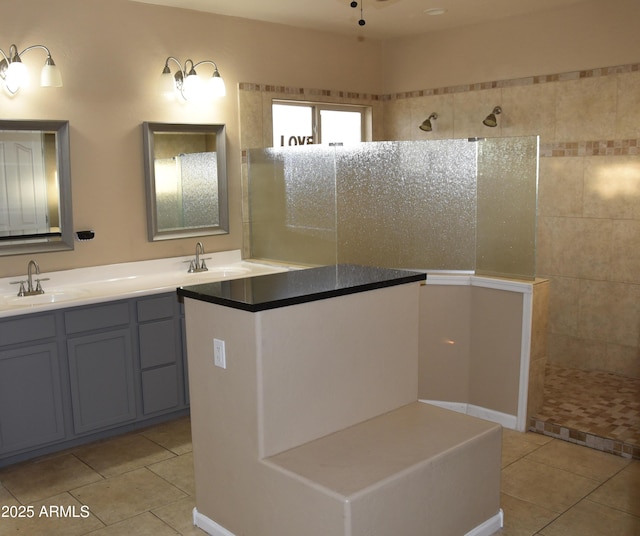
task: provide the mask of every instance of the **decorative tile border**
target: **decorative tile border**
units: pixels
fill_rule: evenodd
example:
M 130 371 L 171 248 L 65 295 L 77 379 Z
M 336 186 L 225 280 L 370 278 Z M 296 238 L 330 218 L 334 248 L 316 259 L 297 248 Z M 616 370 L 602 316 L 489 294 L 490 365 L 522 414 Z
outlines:
M 602 437 L 550 422 L 531 417 L 529 425 L 529 431 L 591 448 L 626 458 L 630 458 L 640 460 L 640 446 L 635 445 L 617 440 Z
M 382 96 L 382 100 L 397 100 L 405 98 L 413 98 L 427 96 L 451 94 L 465 92 L 533 85 L 554 82 L 577 80 L 624 73 L 636 72 L 640 72 L 640 63 L 631 64 L 587 70 L 562 73 L 547 75 L 543 75 L 503 80 L 437 88 L 406 92 Z
M 640 155 L 640 139 L 627 139 L 625 140 L 606 140 L 592 141 L 570 142 L 562 142 L 540 143 L 540 157 L 547 157 L 591 156 L 611 156 Z
M 359 99 L 367 101 L 381 101 L 382 97 L 374 94 L 351 92 L 335 90 L 319 89 L 283 86 L 263 84 L 240 82 L 238 86 L 240 90 L 247 91 L 277 93 L 284 95 L 288 95 L 304 97 L 322 97 L 355 99 Z
M 622 65 L 547 75 L 540 75 L 520 78 L 459 85 L 438 88 L 426 89 L 382 95 L 349 92 L 332 90 L 316 89 L 249 83 L 243 82 L 239 83 L 239 89 L 247 91 L 262 91 L 303 96 L 317 96 L 387 101 L 438 95 L 442 95 L 491 89 L 533 85 L 556 82 L 576 80 L 634 72 L 640 72 L 640 63 Z

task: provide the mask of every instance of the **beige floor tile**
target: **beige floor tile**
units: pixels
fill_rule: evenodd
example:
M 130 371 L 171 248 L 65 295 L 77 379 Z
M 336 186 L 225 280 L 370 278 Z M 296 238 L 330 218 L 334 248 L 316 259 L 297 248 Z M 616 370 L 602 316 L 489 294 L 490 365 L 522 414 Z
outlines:
M 194 468 L 193 461 L 193 457 L 192 453 L 188 453 L 157 463 L 148 466 L 148 469 L 152 471 L 183 491 L 191 496 L 195 496 Z
M 12 518 L 4 518 L 0 520 L 0 535 L 5 536 L 21 535 L 36 536 L 81 536 L 93 530 L 104 526 L 104 524 L 89 512 L 83 511 L 82 506 L 77 500 L 67 493 L 63 493 L 28 505 L 31 509 L 32 517 Z
M 502 536 L 530 536 L 537 533 L 538 531 L 556 518 L 558 514 L 549 510 L 507 495 L 502 493 L 501 498 L 501 507 L 504 513 L 504 527 L 496 534 Z
M 143 431 L 142 435 L 178 455 L 192 451 L 192 443 L 190 419 L 187 417 L 165 423 Z
M 20 504 L 10 493 L 4 486 L 0 485 L 0 505 L 15 505 Z
M 640 532 L 640 518 L 628 514 L 619 510 L 596 503 L 586 499 L 568 511 L 539 533 L 544 536 L 601 536 L 605 535 L 626 536 L 637 536 Z
M 91 444 L 77 449 L 73 452 L 77 457 L 105 477 L 109 477 L 124 473 L 153 463 L 173 457 L 173 453 L 161 447 L 157 444 L 143 436 L 138 434 L 130 434 Z
M 107 527 L 90 533 L 91 536 L 174 536 L 179 533 L 149 512 L 147 512 Z
M 91 512 L 108 525 L 113 524 L 151 509 L 168 504 L 186 497 L 186 494 L 147 469 L 142 468 L 92 484 L 71 490 L 72 495 L 82 502 L 90 507 Z
M 630 460 L 610 454 L 581 446 L 564 441 L 556 440 L 545 445 L 528 455 L 526 459 L 542 463 L 580 475 L 593 480 L 603 482 L 618 472 L 630 463 Z
M 622 510 L 630 514 L 640 517 L 640 461 L 635 460 L 624 469 L 605 483 L 593 493 L 589 497 L 589 499 L 598 503 Z
M 101 476 L 73 455 L 67 455 L 44 459 L 40 461 L 18 465 L 9 469 L 0 475 L 2 483 L 21 503 L 25 504 L 44 499 L 74 488 L 102 480 Z
M 543 443 L 540 443 L 536 434 L 523 433 L 504 428 L 503 430 L 502 453 L 502 466 L 503 468 L 530 453 L 540 448 Z M 539 437 L 545 438 L 547 443 L 553 441 L 553 439 L 540 435 Z
M 562 512 L 576 503 L 594 490 L 599 482 L 566 471 L 525 459 L 521 459 L 502 470 L 502 492 L 517 498 L 558 513 Z
M 550 442 L 556 441 L 556 440 L 548 436 L 533 432 L 526 432 L 524 434 L 527 440 L 533 443 L 540 445 L 544 445 Z M 513 433 L 519 433 L 518 431 Z
M 193 510 L 195 506 L 195 501 L 193 497 L 189 497 L 160 508 L 155 509 L 151 512 L 177 531 L 183 536 L 204 536 L 207 534 L 204 531 L 193 525 Z

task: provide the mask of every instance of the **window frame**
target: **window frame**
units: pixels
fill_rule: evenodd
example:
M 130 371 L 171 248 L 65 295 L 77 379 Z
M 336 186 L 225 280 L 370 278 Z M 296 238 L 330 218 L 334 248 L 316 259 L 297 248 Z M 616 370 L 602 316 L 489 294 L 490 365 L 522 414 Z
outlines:
M 356 104 L 346 104 L 317 101 L 280 99 L 272 98 L 271 115 L 273 124 L 273 106 L 277 105 L 298 106 L 311 107 L 312 111 L 312 126 L 313 144 L 319 145 L 323 144 L 321 137 L 322 128 L 321 121 L 321 111 L 326 111 L 360 112 L 361 118 L 361 122 L 360 129 L 362 142 L 371 141 L 371 106 Z M 276 147 L 272 125 L 271 132 L 271 142 L 273 147 Z

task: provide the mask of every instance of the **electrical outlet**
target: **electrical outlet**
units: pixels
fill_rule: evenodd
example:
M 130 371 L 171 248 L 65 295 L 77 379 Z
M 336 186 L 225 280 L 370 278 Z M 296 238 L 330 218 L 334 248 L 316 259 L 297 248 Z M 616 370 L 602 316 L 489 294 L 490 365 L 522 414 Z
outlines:
M 214 365 L 223 369 L 226 369 L 226 361 L 225 344 L 224 340 L 214 338 L 213 342 L 214 350 Z

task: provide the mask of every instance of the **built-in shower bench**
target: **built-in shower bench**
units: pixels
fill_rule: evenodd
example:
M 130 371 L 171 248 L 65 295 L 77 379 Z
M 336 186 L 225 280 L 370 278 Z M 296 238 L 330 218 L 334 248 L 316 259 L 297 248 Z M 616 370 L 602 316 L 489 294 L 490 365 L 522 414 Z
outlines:
M 196 496 L 194 523 L 214 536 L 438 536 L 489 535 L 499 528 L 500 426 L 417 401 L 419 286 L 426 275 L 410 272 L 340 265 L 182 288 L 185 306 Z M 219 366 L 222 345 L 226 369 Z
M 470 533 L 472 526 L 479 535 L 485 522 L 485 534 L 491 534 L 501 526 L 501 515 L 495 506 L 499 503 L 499 478 L 501 426 L 419 402 L 415 402 L 398 409 L 265 459 L 264 463 L 292 479 L 290 483 L 291 492 L 277 508 L 304 510 L 306 522 L 311 525 L 326 524 L 331 514 L 333 529 L 328 534 L 367 536 L 409 535 L 460 536 Z M 321 509 L 314 506 L 327 501 L 329 506 Z M 487 520 L 488 511 L 496 514 Z

